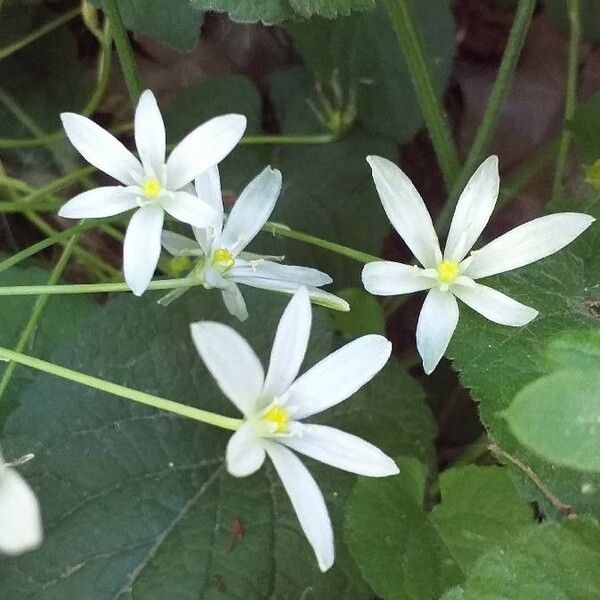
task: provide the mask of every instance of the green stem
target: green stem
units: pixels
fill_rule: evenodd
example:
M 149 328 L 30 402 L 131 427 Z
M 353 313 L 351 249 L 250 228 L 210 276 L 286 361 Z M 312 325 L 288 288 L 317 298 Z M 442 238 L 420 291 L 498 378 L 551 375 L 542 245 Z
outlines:
M 440 235 L 446 232 L 451 221 L 460 193 L 486 153 L 499 119 L 501 109 L 513 77 L 532 17 L 537 0 L 520 0 L 507 43 L 482 121 L 465 163 L 458 177 L 453 181 L 448 199 L 436 221 L 436 229 Z
M 455 180 L 460 168 L 458 153 L 453 140 L 450 128 L 445 118 L 443 111 L 423 49 L 423 44 L 411 13 L 408 0 L 384 0 L 410 72 L 412 80 L 437 157 L 448 188 L 452 185 Z
M 117 0 L 103 0 L 103 4 L 105 12 L 110 22 L 113 38 L 130 98 L 132 108 L 135 108 L 142 90 L 140 79 L 136 68 L 135 61 L 128 34 L 123 24 L 119 10 Z
M 579 63 L 581 30 L 580 13 L 580 0 L 567 0 L 570 28 L 567 81 L 564 115 L 564 123 L 559 146 L 551 197 L 552 202 L 558 201 L 563 187 L 563 178 L 571 137 L 567 124 L 573 116 L 576 107 Z
M 241 145 L 276 144 L 295 144 L 299 145 L 318 144 L 325 144 L 332 143 L 340 139 L 340 135 L 329 133 L 325 134 L 297 135 L 289 135 L 285 134 L 277 135 L 244 135 L 240 141 Z
M 71 20 L 81 13 L 79 7 L 71 10 L 51 21 L 45 24 L 33 32 L 14 43 L 0 49 L 0 61 L 17 51 L 21 49 Z
M 241 426 L 242 420 L 228 417 L 186 405 L 126 387 L 45 361 L 24 354 L 0 347 L 0 359 L 14 361 L 25 366 L 114 395 L 181 416 L 226 429 L 235 431 Z
M 307 243 L 311 245 L 317 246 L 362 263 L 367 263 L 381 260 L 379 257 L 366 253 L 338 244 L 301 232 L 293 230 L 282 224 L 272 222 L 268 222 L 263 226 L 262 230 L 277 236 L 285 237 Z
M 18 352 L 22 352 L 36 329 L 49 299 L 48 295 L 40 295 L 35 302 L 30 317 L 17 342 L 14 351 Z M 78 234 L 73 234 L 50 275 L 47 285 L 53 285 L 58 281 L 64 271 L 77 242 Z M 0 382 L 0 402 L 11 380 L 17 365 L 17 362 L 10 362 L 5 369 Z

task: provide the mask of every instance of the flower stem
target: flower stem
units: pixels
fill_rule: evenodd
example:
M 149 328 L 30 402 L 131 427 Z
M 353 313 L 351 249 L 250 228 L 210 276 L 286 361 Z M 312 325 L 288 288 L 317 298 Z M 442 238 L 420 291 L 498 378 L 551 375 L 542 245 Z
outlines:
M 447 201 L 436 220 L 436 229 L 440 235 L 447 231 L 460 193 L 481 161 L 488 147 L 497 125 L 503 103 L 511 83 L 533 14 L 537 0 L 520 0 L 506 46 L 490 96 L 484 116 L 468 155 L 467 159 L 458 177 L 453 181 Z
M 239 143 L 242 145 L 273 144 L 289 144 L 293 145 L 322 144 L 326 144 L 334 142 L 340 139 L 340 135 L 331 133 L 323 134 L 297 135 L 277 134 L 279 135 L 249 135 L 243 136 Z
M 133 53 L 127 32 L 123 24 L 117 3 L 117 0 L 103 0 L 103 6 L 110 23 L 113 38 L 130 98 L 131 104 L 134 109 L 137 104 L 137 102 L 142 90 L 140 79 L 136 67 Z
M 48 295 L 41 295 L 36 300 L 28 321 L 21 333 L 14 349 L 17 352 L 22 352 L 36 329 L 49 299 Z M 62 253 L 59 259 L 53 269 L 48 280 L 47 285 L 53 285 L 58 281 L 65 269 L 75 247 L 79 233 L 74 233 Z M 11 380 L 17 365 L 17 362 L 10 362 L 5 369 L 0 382 L 0 402 Z
M 281 224 L 272 222 L 268 222 L 263 226 L 262 230 L 277 236 L 286 237 L 307 243 L 333 252 L 351 259 L 365 264 L 370 262 L 382 260 L 379 257 L 366 253 L 338 244 L 301 232 L 290 229 L 288 226 Z
M 453 141 L 450 128 L 445 118 L 443 111 L 423 49 L 423 45 L 408 4 L 408 0 L 384 0 L 409 69 L 414 87 L 417 94 L 427 127 L 446 183 L 449 189 L 455 180 L 460 168 L 457 150 Z
M 564 123 L 559 145 L 551 196 L 551 202 L 559 200 L 563 187 L 563 176 L 571 138 L 571 132 L 566 128 L 567 123 L 573 116 L 576 105 L 581 31 L 580 12 L 580 0 L 567 0 L 570 28 L 567 81 L 564 114 Z
M 76 17 L 80 12 L 80 8 L 75 8 L 50 21 L 28 35 L 13 43 L 0 49 L 0 60 L 2 60 L 10 55 L 42 37 Z
M 228 417 L 186 405 L 136 390 L 98 378 L 49 362 L 1 347 L 0 348 L 0 360 L 14 361 L 19 364 L 96 389 L 114 395 L 188 418 L 229 430 L 236 430 L 242 425 L 242 420 Z

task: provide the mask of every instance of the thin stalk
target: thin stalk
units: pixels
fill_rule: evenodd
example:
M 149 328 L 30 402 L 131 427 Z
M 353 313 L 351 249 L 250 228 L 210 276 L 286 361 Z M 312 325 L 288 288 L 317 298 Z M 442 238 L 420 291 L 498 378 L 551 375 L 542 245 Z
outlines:
M 136 390 L 57 365 L 31 356 L 0 347 L 0 360 L 9 360 L 34 369 L 114 395 L 181 416 L 226 429 L 235 431 L 242 425 L 242 420 L 228 417 L 186 405 Z
M 556 202 L 562 193 L 564 172 L 571 138 L 571 134 L 566 125 L 573 116 L 576 107 L 578 79 L 580 46 L 581 33 L 580 0 L 567 0 L 570 28 L 567 80 L 564 114 L 564 123 L 559 146 L 551 196 L 551 201 Z
M 240 141 L 240 145 L 279 144 L 304 145 L 317 144 L 325 144 L 332 143 L 340 139 L 340 135 L 331 133 L 324 134 L 296 135 L 280 134 L 282 135 L 244 135 Z
M 458 176 L 452 183 L 448 199 L 436 220 L 436 229 L 440 235 L 446 232 L 448 228 L 461 191 L 481 161 L 489 146 L 492 137 L 496 129 L 502 106 L 511 83 L 535 8 L 536 0 L 520 0 L 506 46 L 482 121 L 470 150 L 466 161 Z
M 37 328 L 39 322 L 50 297 L 46 295 L 41 295 L 36 300 L 33 307 L 28 321 L 21 333 L 14 349 L 17 352 L 22 352 Z M 53 269 L 47 283 L 49 285 L 54 285 L 62 275 L 68 263 L 77 241 L 78 234 L 73 234 Z M 17 365 L 17 362 L 9 362 L 0 380 L 0 402 L 11 380 Z
M 301 232 L 293 230 L 286 226 L 278 223 L 268 222 L 263 226 L 262 230 L 277 236 L 285 237 L 308 243 L 308 244 L 323 248 L 361 263 L 367 263 L 381 260 L 379 257 L 338 244 Z
M 38 29 L 10 45 L 6 46 L 0 50 L 0 60 L 2 60 L 10 55 L 14 53 L 66 23 L 76 17 L 80 12 L 79 7 L 71 10 L 43 25 Z
M 458 153 L 452 137 L 452 133 L 444 115 L 443 109 L 423 50 L 423 45 L 409 6 L 408 0 L 385 0 L 385 4 L 395 29 L 398 40 L 403 52 L 424 117 L 447 187 L 451 187 L 457 177 L 460 167 Z
M 129 93 L 131 105 L 134 109 L 142 90 L 142 88 L 128 34 L 123 24 L 117 3 L 117 0 L 103 0 L 103 6 L 110 23 L 112 35 L 120 62 L 126 85 Z

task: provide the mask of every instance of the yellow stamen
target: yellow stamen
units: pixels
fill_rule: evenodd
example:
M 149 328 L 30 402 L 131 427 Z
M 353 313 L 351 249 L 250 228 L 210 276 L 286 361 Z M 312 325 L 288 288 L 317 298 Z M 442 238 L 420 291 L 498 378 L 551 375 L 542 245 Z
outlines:
M 229 250 L 225 248 L 221 248 L 214 251 L 212 262 L 213 266 L 223 273 L 231 269 L 235 265 L 235 260 L 233 256 Z
M 271 424 L 275 426 L 273 433 L 283 433 L 287 432 L 289 421 L 289 414 L 287 410 L 280 406 L 273 406 L 264 414 L 262 418 L 267 421 Z
M 155 199 L 159 194 L 161 190 L 161 182 L 157 179 L 149 179 L 144 183 L 143 187 L 143 191 L 145 196 L 150 199 Z
M 444 284 L 450 284 L 455 280 L 459 273 L 459 266 L 457 262 L 448 260 L 443 260 L 437 267 L 437 277 L 440 282 Z

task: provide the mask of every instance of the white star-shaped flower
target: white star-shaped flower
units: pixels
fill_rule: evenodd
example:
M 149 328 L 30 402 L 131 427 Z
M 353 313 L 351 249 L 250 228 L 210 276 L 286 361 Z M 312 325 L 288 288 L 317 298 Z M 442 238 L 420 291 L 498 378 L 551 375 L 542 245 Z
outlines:
M 309 267 L 284 265 L 244 251 L 271 215 L 281 190 L 282 179 L 280 171 L 267 167 L 246 186 L 235 203 L 230 215 L 225 222 L 218 166 L 209 169 L 195 180 L 197 196 L 213 207 L 218 215 L 213 226 L 203 229 L 193 228 L 196 241 L 169 231 L 162 232 L 163 247 L 174 256 L 198 256 L 202 262 L 196 270 L 202 278 L 205 288 L 216 288 L 221 290 L 224 302 L 229 312 L 241 320 L 248 318 L 246 304 L 237 284 L 292 294 L 301 286 L 307 286 L 312 301 L 342 310 L 349 310 L 348 304 L 341 298 L 318 288 L 332 282 L 331 276 Z M 168 297 L 177 297 L 182 291 L 174 290 Z
M 0 553 L 8 555 L 17 555 L 35 549 L 41 544 L 43 535 L 39 504 L 36 496 L 30 487 L 10 463 L 6 463 L 0 453 Z
M 396 164 L 381 157 L 369 156 L 367 160 L 371 166 L 374 180 L 382 203 L 389 219 L 423 268 L 387 261 L 370 262 L 363 268 L 362 279 L 365 290 L 377 295 L 394 295 L 429 290 L 421 311 L 416 330 L 417 348 L 422 358 L 425 372 L 429 374 L 434 370 L 446 350 L 460 317 L 456 297 L 491 321 L 508 326 L 523 326 L 536 317 L 538 312 L 489 287 L 479 284 L 475 280 L 518 268 L 553 254 L 574 240 L 595 220 L 591 216 L 578 213 L 563 213 L 544 216 L 517 227 L 467 256 L 492 215 L 499 191 L 498 159 L 494 155 L 484 161 L 470 179 L 458 200 L 443 255 L 431 218 L 421 197 L 409 179 Z
M 200 322 L 191 325 L 191 333 L 198 352 L 222 391 L 244 415 L 244 422 L 227 444 L 226 459 L 228 471 L 236 477 L 248 476 L 259 469 L 268 455 L 273 463 L 293 506 L 303 530 L 316 555 L 320 569 L 325 572 L 334 562 L 333 530 L 323 496 L 316 482 L 292 450 L 343 470 L 367 476 L 382 477 L 399 473 L 394 461 L 373 445 L 355 436 L 329 426 L 302 423 L 301 419 L 317 414 L 345 400 L 370 380 L 383 368 L 391 353 L 391 343 L 381 335 L 368 335 L 354 340 L 333 353 L 296 378 L 306 351 L 311 325 L 311 309 L 307 290 L 300 287 L 286 307 L 276 333 L 266 377 L 259 359 L 245 340 L 230 327 L 216 322 Z
M 161 251 L 160 234 L 162 230 L 165 211 L 177 220 L 199 227 L 207 227 L 216 216 L 214 210 L 187 189 L 194 178 L 226 157 L 240 140 L 246 128 L 246 119 L 243 115 L 230 114 L 216 117 L 199 126 L 182 140 L 166 158 L 166 134 L 160 111 L 152 91 L 146 90 L 140 97 L 135 114 L 134 131 L 139 160 L 115 137 L 86 117 L 71 113 L 63 113 L 61 117 L 66 134 L 73 145 L 87 161 L 123 184 L 96 188 L 77 195 L 61 208 L 58 215 L 69 218 L 90 218 L 107 217 L 137 208 L 131 219 L 125 236 L 123 265 L 125 280 L 135 294 L 140 295 L 145 291 L 154 273 Z

